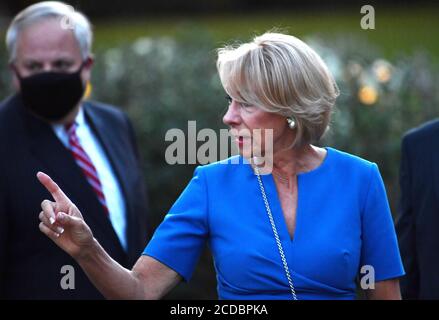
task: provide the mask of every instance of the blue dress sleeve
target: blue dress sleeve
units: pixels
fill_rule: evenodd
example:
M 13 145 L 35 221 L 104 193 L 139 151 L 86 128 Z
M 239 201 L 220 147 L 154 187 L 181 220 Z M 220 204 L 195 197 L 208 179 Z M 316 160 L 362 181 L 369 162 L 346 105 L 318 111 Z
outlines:
M 143 253 L 156 259 L 169 267 L 181 275 L 185 281 L 189 281 L 195 268 L 196 264 L 203 249 L 208 236 L 207 209 L 207 189 L 203 175 L 203 172 L 199 166 L 195 171 L 193 177 L 190 182 L 174 204 L 160 225 L 155 232 L 151 240 L 146 247 Z
M 401 259 L 393 220 L 387 198 L 385 187 L 377 166 L 374 162 L 371 166 L 371 174 L 368 189 L 362 214 L 362 243 L 360 268 L 365 265 L 372 266 L 375 273 L 375 281 L 380 281 L 395 278 L 404 275 L 404 271 Z

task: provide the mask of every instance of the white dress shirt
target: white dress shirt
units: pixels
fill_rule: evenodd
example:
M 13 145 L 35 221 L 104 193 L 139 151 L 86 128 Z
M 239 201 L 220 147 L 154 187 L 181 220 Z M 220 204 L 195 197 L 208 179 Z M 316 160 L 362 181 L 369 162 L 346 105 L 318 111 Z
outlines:
M 75 120 L 77 125 L 76 134 L 82 147 L 88 155 L 96 169 L 99 179 L 101 183 L 107 206 L 109 210 L 109 218 L 123 248 L 127 251 L 126 228 L 126 210 L 125 203 L 121 189 L 107 157 L 101 145 L 90 127 L 86 122 L 82 106 Z M 51 125 L 57 136 L 66 147 L 70 149 L 68 134 L 63 125 Z

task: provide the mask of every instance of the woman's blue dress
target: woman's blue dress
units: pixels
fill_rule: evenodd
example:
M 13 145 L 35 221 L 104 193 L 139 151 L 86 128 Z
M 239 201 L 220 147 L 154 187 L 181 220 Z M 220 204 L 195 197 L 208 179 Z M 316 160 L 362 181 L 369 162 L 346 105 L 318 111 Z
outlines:
M 322 164 L 312 171 L 297 175 L 298 197 L 295 236 L 292 240 L 289 235 L 272 175 L 263 175 L 262 179 L 275 222 L 290 270 L 298 299 L 354 299 L 356 295 L 356 278 L 367 275 L 369 285 L 372 276 L 377 281 L 400 277 L 404 274 L 393 222 L 383 182 L 376 164 L 332 148 L 327 148 L 327 154 Z M 200 254 L 207 242 L 213 255 L 218 285 L 219 299 L 291 299 L 291 293 L 263 200 L 256 176 L 246 160 L 239 156 L 197 168 L 191 181 L 172 207 L 143 253 L 153 257 L 174 270 L 188 281 L 192 274 Z M 362 266 L 367 266 L 365 275 L 360 273 Z

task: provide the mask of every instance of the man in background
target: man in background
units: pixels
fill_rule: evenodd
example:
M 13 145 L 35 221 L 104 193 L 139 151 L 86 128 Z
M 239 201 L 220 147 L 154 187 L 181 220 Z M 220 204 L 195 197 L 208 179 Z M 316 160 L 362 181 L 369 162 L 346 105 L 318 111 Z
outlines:
M 439 299 L 439 119 L 425 124 L 408 132 L 402 140 L 402 149 L 400 173 L 401 200 L 400 209 L 400 214 L 397 221 L 397 229 L 401 254 L 406 272 L 406 276 L 401 279 L 401 291 L 404 299 Z
M 90 80 L 93 58 L 91 54 L 92 40 L 91 26 L 87 18 L 72 7 L 60 2 L 41 2 L 26 8 L 14 18 L 7 32 L 6 42 L 10 57 L 9 63 L 16 93 L 0 103 L 0 299 L 98 299 L 102 297 L 76 263 L 38 230 L 38 214 L 41 210 L 41 200 L 51 198 L 35 177 L 38 171 L 46 172 L 55 178 L 84 214 L 84 218 L 93 230 L 94 235 L 115 260 L 130 268 L 141 253 L 147 241 L 147 215 L 146 196 L 132 127 L 126 115 L 116 108 L 100 103 L 84 101 L 84 92 Z M 20 201 L 23 194 L 27 202 Z

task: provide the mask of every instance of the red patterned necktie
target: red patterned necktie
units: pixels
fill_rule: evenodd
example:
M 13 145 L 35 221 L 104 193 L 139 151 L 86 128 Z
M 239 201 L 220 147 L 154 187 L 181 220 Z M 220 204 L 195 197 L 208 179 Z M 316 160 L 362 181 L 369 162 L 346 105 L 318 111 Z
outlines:
M 108 215 L 109 211 L 106 203 L 105 196 L 103 192 L 101 183 L 98 176 L 97 171 L 91 160 L 85 151 L 82 147 L 76 134 L 77 123 L 72 123 L 65 126 L 66 131 L 68 134 L 70 150 L 76 162 L 81 169 L 85 176 L 87 180 L 96 194 L 98 199 L 104 208 L 106 214 Z

